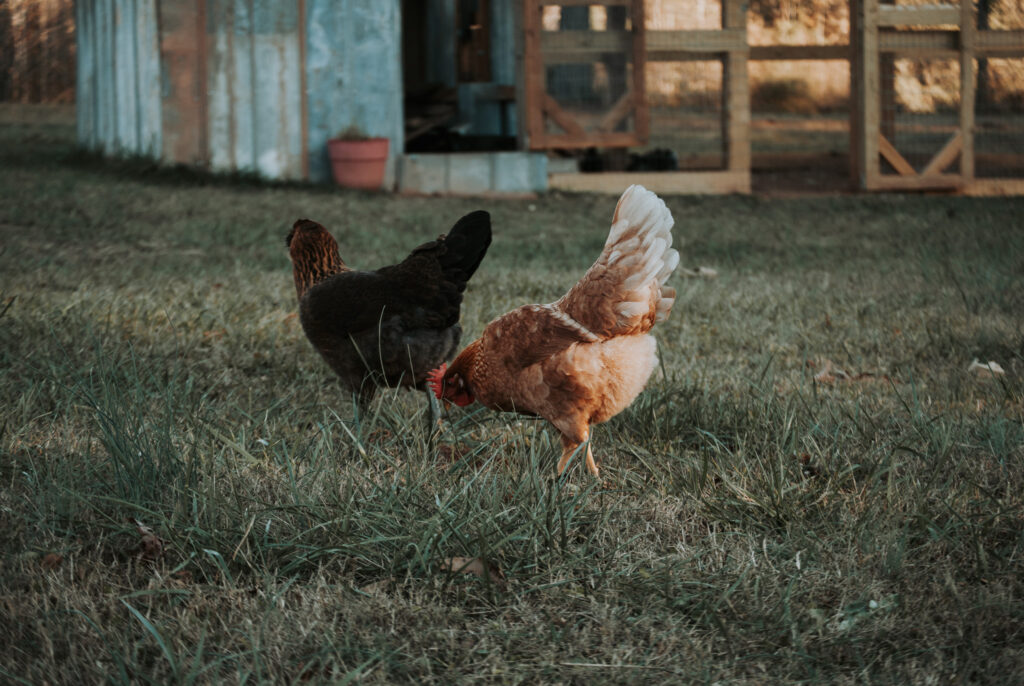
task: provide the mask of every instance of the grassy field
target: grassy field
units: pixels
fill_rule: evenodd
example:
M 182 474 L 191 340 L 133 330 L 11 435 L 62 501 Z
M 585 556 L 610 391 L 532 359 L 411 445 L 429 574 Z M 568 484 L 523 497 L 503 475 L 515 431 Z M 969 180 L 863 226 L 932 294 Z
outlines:
M 685 266 L 717 268 L 718 279 L 673 278 L 680 294 L 671 318 L 656 330 L 663 365 L 633 406 L 593 434 L 601 483 L 576 465 L 564 480 L 553 479 L 559 439 L 541 422 L 453 407 L 438 447 L 431 449 L 424 433 L 426 402 L 410 392 L 387 393 L 361 417 L 301 334 L 283 238 L 296 217 L 314 217 L 335 231 L 347 261 L 360 268 L 393 262 L 476 207 L 492 212 L 495 242 L 467 292 L 463 320 L 468 342 L 490 318 L 518 304 L 555 299 L 583 273 L 603 244 L 615 198 L 554 193 L 534 200 L 411 198 L 208 178 L 133 162 L 103 163 L 74 151 L 71 126 L 31 115 L 0 126 L 0 681 L 10 683 L 717 683 L 1024 684 L 1024 200 L 929 196 L 669 198 Z M 1002 365 L 1002 376 L 967 370 L 973 358 Z M 475 560 L 472 569 L 451 572 L 454 557 Z

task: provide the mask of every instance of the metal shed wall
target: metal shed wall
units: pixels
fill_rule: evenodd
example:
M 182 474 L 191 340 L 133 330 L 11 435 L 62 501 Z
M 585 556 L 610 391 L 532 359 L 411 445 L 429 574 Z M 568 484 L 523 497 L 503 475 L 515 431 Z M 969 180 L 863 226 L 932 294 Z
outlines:
M 109 154 L 138 154 L 158 157 L 162 143 L 160 81 L 160 64 L 156 0 L 78 0 L 75 7 L 77 46 L 77 122 L 78 138 L 83 147 Z
M 271 0 L 80 0 L 75 8 L 78 25 L 78 135 L 82 145 L 109 154 L 141 154 L 222 171 L 256 172 L 267 178 L 327 181 L 330 177 L 325 144 L 328 137 L 351 126 L 391 139 L 392 160 L 403 151 L 400 0 L 300 0 L 288 3 Z M 391 169 L 385 185 L 393 183 Z
M 403 82 L 401 68 L 401 21 L 400 0 L 306 0 L 307 52 L 306 56 L 309 129 L 310 179 L 327 180 L 330 175 L 325 143 L 328 138 L 353 125 L 369 135 L 390 138 L 390 161 L 385 183 L 390 188 L 394 178 L 394 161 L 404 150 Z

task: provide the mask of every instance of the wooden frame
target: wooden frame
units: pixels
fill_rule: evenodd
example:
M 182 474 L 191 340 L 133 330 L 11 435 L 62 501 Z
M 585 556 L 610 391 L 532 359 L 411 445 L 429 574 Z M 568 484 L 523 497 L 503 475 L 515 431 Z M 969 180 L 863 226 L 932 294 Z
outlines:
M 625 31 L 605 31 L 598 34 L 563 32 L 557 37 L 543 35 L 540 29 L 540 7 L 544 4 L 577 5 L 624 5 L 627 0 L 523 0 L 523 27 L 524 47 L 522 53 L 524 80 L 520 121 L 525 122 L 522 138 L 529 148 L 627 147 L 645 142 L 630 134 L 611 132 L 615 122 L 619 121 L 633 108 L 636 132 L 646 139 L 649 123 L 644 92 L 634 92 L 628 104 L 625 96 L 613 106 L 599 127 L 605 133 L 584 138 L 585 134 L 544 90 L 543 65 L 597 60 L 601 54 L 631 50 L 635 74 L 642 74 L 643 65 L 650 61 L 721 61 L 723 65 L 722 108 L 722 135 L 725 157 L 724 169 L 714 171 L 567 173 L 549 175 L 549 187 L 567 190 L 617 193 L 630 183 L 640 183 L 660 193 L 749 193 L 751 189 L 750 95 L 747 66 L 751 50 L 747 42 L 746 0 L 723 0 L 721 30 L 642 31 L 643 41 Z M 546 119 L 554 120 L 566 133 L 562 135 L 547 134 L 543 129 Z M 830 58 L 843 59 L 848 51 L 848 46 L 826 46 Z M 642 20 L 642 0 L 628 0 L 634 15 Z M 788 48 L 820 50 L 819 46 L 784 46 Z M 777 59 L 789 59 L 791 53 L 784 48 Z M 634 83 L 642 84 L 644 78 L 634 78 Z
M 649 30 L 639 42 L 627 31 L 561 32 L 557 46 L 540 29 L 540 7 L 544 4 L 633 6 L 637 0 L 519 0 L 524 10 L 520 115 L 522 148 L 581 147 L 585 132 L 543 89 L 544 65 L 597 60 L 601 54 L 632 49 L 635 62 L 721 60 L 723 67 L 722 137 L 726 151 L 723 170 L 647 173 L 551 174 L 551 188 L 619 193 L 628 183 L 642 183 L 663 192 L 750 192 L 751 173 L 749 60 L 850 60 L 851 67 L 850 164 L 854 187 L 865 190 L 955 190 L 970 194 L 1024 193 L 1024 179 L 976 179 L 974 156 L 975 103 L 977 83 L 975 60 L 980 57 L 1024 58 L 1024 30 L 998 31 L 979 29 L 973 2 L 919 6 L 894 5 L 890 0 L 851 0 L 851 42 L 846 45 L 786 45 L 748 46 L 744 0 L 723 0 L 721 30 Z M 896 57 L 957 59 L 960 66 L 960 103 L 956 130 L 925 164 L 915 169 L 893 144 L 894 66 Z M 599 127 L 600 135 L 590 138 L 585 146 L 618 147 L 637 145 L 634 133 L 615 132 L 615 124 L 628 114 L 635 94 L 614 104 Z M 554 135 L 543 133 L 546 120 L 556 121 L 564 133 Z M 645 56 L 637 55 L 638 43 L 644 46 Z M 884 172 L 883 159 L 893 168 Z
M 1024 31 L 991 31 L 978 29 L 975 4 L 966 0 L 957 5 L 897 6 L 879 0 L 851 0 L 851 92 L 853 99 L 851 118 L 851 152 L 852 172 L 858 187 L 865 190 L 903 190 L 954 189 L 971 194 L 1024 192 L 1024 179 L 975 179 L 974 137 L 977 78 L 975 60 L 979 57 L 1024 57 Z M 920 170 L 914 169 L 891 143 L 892 122 L 888 119 L 894 100 L 890 69 L 896 56 L 957 59 L 960 67 L 960 100 L 957 130 Z M 893 167 L 895 174 L 882 174 L 882 158 Z
M 915 190 L 960 188 L 968 184 L 973 177 L 973 119 L 974 97 L 973 45 L 974 21 L 971 2 L 962 2 L 963 9 L 951 5 L 905 6 L 882 4 L 883 0 L 853 0 L 851 93 L 855 94 L 851 130 L 853 172 L 860 188 L 867 190 Z M 895 108 L 894 63 L 897 56 L 959 57 L 961 68 L 961 104 L 957 131 L 920 171 L 914 168 L 892 143 L 895 126 L 893 114 Z M 881 159 L 889 163 L 896 174 L 883 174 Z M 958 156 L 961 163 L 955 172 L 948 170 Z M 924 29 L 936 25 L 947 27 L 940 30 Z
M 649 121 L 646 100 L 644 70 L 647 53 L 645 37 L 643 0 L 523 0 L 523 89 L 526 130 L 525 141 L 529 149 L 576 149 L 594 147 L 628 147 L 645 143 L 648 135 Z M 587 130 L 546 91 L 545 67 L 549 65 L 600 60 L 601 55 L 610 53 L 629 54 L 632 74 L 629 86 L 605 115 L 601 117 L 595 130 Z M 628 8 L 633 26 L 632 31 L 567 31 L 559 34 L 557 47 L 550 36 L 545 36 L 540 24 L 541 12 L 544 5 L 594 5 Z M 633 118 L 633 131 L 615 131 L 618 125 L 631 114 Z M 564 133 L 548 133 L 546 126 L 548 121 L 554 122 Z

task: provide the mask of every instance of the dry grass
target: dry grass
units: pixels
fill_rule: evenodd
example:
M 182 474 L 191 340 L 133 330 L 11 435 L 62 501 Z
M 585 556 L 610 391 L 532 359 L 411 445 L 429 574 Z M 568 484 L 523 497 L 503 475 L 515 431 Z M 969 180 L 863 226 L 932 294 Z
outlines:
M 404 198 L 196 176 L 131 162 L 102 164 L 72 152 L 68 126 L 7 124 L 0 133 L 0 339 L 0 675 L 13 683 L 346 683 L 1005 683 L 1024 682 L 1022 577 L 1024 465 L 1024 237 L 1022 200 L 923 196 L 874 196 L 788 200 L 669 197 L 687 265 L 717 267 L 718 280 L 677 279 L 678 308 L 658 332 L 663 369 L 633 406 L 594 435 L 605 481 L 597 484 L 577 468 L 564 480 L 552 479 L 558 444 L 542 424 L 479 411 L 452 410 L 438 451 L 430 450 L 421 429 L 426 403 L 409 393 L 387 394 L 359 417 L 297 329 L 283 234 L 295 216 L 311 216 L 337 231 L 345 257 L 358 266 L 382 265 L 481 205 L 494 215 L 495 243 L 467 292 L 464 324 L 470 336 L 510 305 L 555 297 L 580 276 L 603 242 L 614 199 L 552 194 L 530 201 Z M 966 371 L 973 358 L 997 361 L 1006 374 L 993 378 Z M 451 572 L 455 557 L 483 560 L 474 573 Z

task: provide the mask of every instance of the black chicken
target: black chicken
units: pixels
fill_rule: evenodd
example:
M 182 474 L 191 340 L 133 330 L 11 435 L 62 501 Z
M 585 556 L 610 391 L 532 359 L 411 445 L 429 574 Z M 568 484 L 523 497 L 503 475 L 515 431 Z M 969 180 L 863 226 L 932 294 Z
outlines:
M 292 264 L 301 324 L 309 340 L 365 409 L 380 386 L 426 389 L 427 374 L 456 353 L 462 332 L 459 322 L 463 290 L 483 259 L 491 240 L 490 215 L 484 211 L 475 211 L 461 218 L 446 235 L 417 247 L 403 262 L 369 272 L 350 269 L 341 259 L 337 242 L 323 226 L 307 218 L 296 221 L 286 239 Z M 438 411 L 432 394 L 428 393 L 433 417 L 437 420 Z

